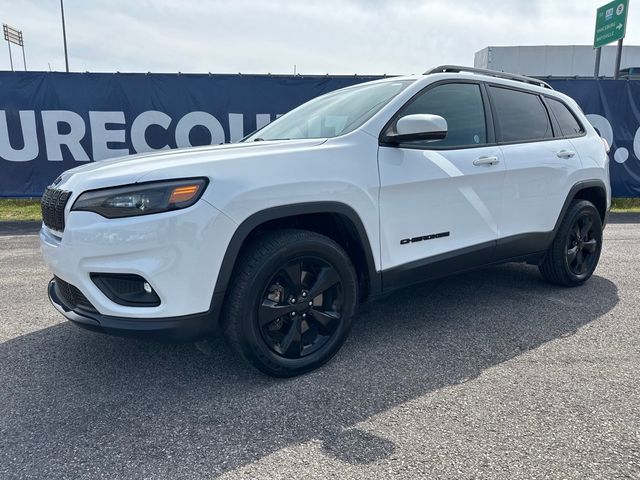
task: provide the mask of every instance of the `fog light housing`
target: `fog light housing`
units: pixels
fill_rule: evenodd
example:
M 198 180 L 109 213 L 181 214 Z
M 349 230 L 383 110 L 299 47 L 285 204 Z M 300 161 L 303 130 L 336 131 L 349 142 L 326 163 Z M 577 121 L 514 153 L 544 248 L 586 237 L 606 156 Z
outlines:
M 100 289 L 102 293 L 115 303 L 125 306 L 142 307 L 152 307 L 160 305 L 160 298 L 154 290 L 149 282 L 139 275 L 131 274 L 97 273 L 91 273 L 90 276 L 95 285 Z

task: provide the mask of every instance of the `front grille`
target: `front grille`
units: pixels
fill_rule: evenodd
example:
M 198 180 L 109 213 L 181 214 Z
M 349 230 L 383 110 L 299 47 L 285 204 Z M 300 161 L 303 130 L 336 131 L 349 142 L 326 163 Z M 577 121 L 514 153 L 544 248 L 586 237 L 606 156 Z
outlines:
M 41 205 L 43 221 L 46 226 L 51 229 L 59 232 L 63 232 L 65 227 L 64 218 L 64 212 L 66 204 L 71 194 L 71 192 L 66 191 L 49 187 L 47 187 L 42 198 Z
M 82 293 L 79 289 L 72 285 L 57 277 L 54 277 L 56 288 L 59 295 L 60 295 L 67 306 L 74 310 L 78 309 L 90 312 L 97 313 L 97 311 L 89 301 Z

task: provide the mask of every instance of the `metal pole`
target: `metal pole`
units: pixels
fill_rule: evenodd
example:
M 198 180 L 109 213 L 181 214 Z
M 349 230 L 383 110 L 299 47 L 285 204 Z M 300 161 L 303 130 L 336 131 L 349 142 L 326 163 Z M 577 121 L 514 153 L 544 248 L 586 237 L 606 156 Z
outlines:
M 9 54 L 11 69 L 12 73 L 14 71 L 12 59 L 12 57 L 10 43 L 8 40 L 7 42 L 9 50 Z
M 24 68 L 26 72 L 27 70 L 26 61 L 24 45 L 23 43 L 22 48 L 23 58 Z
M 601 52 L 601 47 L 600 47 L 596 49 L 596 57 L 595 61 L 594 78 L 598 78 L 599 76 L 601 59 L 601 55 L 602 51 Z
M 618 46 L 616 59 L 615 72 L 614 77 L 616 80 L 619 79 L 621 60 L 623 45 L 623 39 L 618 40 Z
M 67 74 L 69 71 L 68 57 L 67 46 L 66 35 L 65 20 L 64 13 L 63 0 L 60 0 L 60 3 L 62 20 L 63 40 L 64 46 L 65 64 Z

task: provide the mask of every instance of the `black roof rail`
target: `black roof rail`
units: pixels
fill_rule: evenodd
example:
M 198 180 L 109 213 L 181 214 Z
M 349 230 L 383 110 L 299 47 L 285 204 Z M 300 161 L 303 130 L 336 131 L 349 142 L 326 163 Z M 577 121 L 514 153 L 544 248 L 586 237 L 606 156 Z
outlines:
M 518 81 L 553 90 L 553 89 L 547 82 L 534 78 L 520 75 L 485 69 L 453 65 L 441 65 L 430 70 L 424 73 L 426 75 L 438 73 L 445 73 L 450 72 L 454 73 L 465 72 L 474 73 L 505 79 Z

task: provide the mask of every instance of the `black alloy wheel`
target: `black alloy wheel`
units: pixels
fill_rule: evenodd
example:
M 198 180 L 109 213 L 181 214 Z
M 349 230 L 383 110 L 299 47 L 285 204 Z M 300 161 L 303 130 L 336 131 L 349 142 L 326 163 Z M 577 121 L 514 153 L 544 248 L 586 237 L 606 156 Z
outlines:
M 314 232 L 302 230 L 280 230 L 259 235 L 243 250 L 230 284 L 223 312 L 224 331 L 231 346 L 254 367 L 271 376 L 289 377 L 310 371 L 327 362 L 339 349 L 348 335 L 358 301 L 358 278 L 348 255 L 340 245 L 330 238 Z
M 597 262 L 598 246 L 598 242 L 594 230 L 594 223 L 589 214 L 585 214 L 577 218 L 570 229 L 567 239 L 567 250 L 566 254 L 567 264 L 572 273 L 577 276 L 581 276 L 594 268 L 594 264 Z
M 544 279 L 551 283 L 566 286 L 577 286 L 583 283 L 591 277 L 597 266 L 602 248 L 602 221 L 600 213 L 593 203 L 582 199 L 572 201 L 558 228 L 554 239 L 539 267 L 541 273 Z
M 341 280 L 336 269 L 323 259 L 314 257 L 301 257 L 288 262 L 271 278 L 263 294 L 263 299 L 258 308 L 258 320 L 264 340 L 275 353 L 286 358 L 294 359 L 304 357 L 316 351 L 326 344 L 339 328 L 342 317 L 342 303 L 343 297 Z

